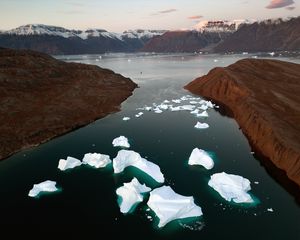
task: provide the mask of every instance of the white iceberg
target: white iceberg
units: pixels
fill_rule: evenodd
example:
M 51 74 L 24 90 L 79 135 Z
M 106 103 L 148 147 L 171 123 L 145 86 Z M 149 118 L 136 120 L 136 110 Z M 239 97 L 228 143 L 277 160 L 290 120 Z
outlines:
M 47 180 L 38 184 L 34 184 L 32 189 L 29 191 L 28 196 L 31 197 L 35 197 L 39 195 L 39 193 L 44 192 L 54 192 L 58 190 L 57 186 L 56 188 L 56 183 L 55 181 Z
M 206 106 L 209 108 L 214 108 L 214 104 L 210 101 L 206 101 Z
M 131 166 L 136 167 L 150 176 L 156 181 L 159 183 L 163 183 L 164 181 L 164 177 L 160 170 L 159 166 L 141 157 L 139 153 L 133 151 L 127 150 L 120 150 L 117 155 L 113 160 L 113 163 L 114 173 L 119 173 L 123 171 L 126 167 Z
M 146 107 L 148 106 L 144 107 L 144 110 L 149 111 L 153 110 L 152 109 L 152 107 Z
M 82 162 L 83 164 L 87 164 L 93 167 L 98 168 L 103 168 L 107 166 L 107 165 L 111 163 L 111 160 L 109 156 L 104 154 L 96 153 L 89 153 L 85 154 L 83 159 Z
M 163 111 L 159 108 L 157 106 L 154 110 L 155 113 L 162 113 Z
M 187 111 L 191 111 L 195 109 L 195 106 L 193 105 L 181 105 L 183 106 L 179 106 L 181 110 Z
M 204 129 L 209 128 L 209 125 L 207 123 L 203 123 L 197 122 L 195 126 L 194 127 L 198 129 Z
M 172 102 L 180 104 L 178 103 L 181 103 L 181 100 L 179 99 L 173 99 Z
M 163 227 L 168 223 L 176 219 L 180 219 L 192 217 L 197 217 L 203 215 L 201 208 L 194 203 L 194 197 L 188 197 L 180 195 L 174 192 L 171 187 L 167 186 L 161 186 L 163 187 L 157 188 L 150 192 L 150 197 L 147 204 L 154 211 L 156 215 L 159 219 L 158 227 Z
M 208 111 L 203 111 L 202 113 L 198 113 L 197 116 L 198 117 L 208 117 L 209 116 L 207 112 Z
M 139 113 L 134 116 L 138 118 L 144 114 L 143 112 L 139 112 Z
M 197 115 L 199 113 L 199 109 L 196 109 L 192 111 L 189 113 Z
M 126 121 L 130 120 L 130 117 L 122 117 L 124 118 L 121 120 Z
M 159 108 L 163 110 L 167 110 L 169 107 L 170 106 L 165 104 L 161 104 L 157 106 Z
M 190 104 L 198 104 L 198 102 L 196 101 L 190 101 Z
M 129 148 L 130 146 L 130 145 L 127 138 L 125 136 L 121 136 L 116 138 L 112 141 L 112 143 L 114 147 L 120 147 Z
M 164 100 L 163 103 L 170 103 L 170 101 L 168 100 Z
M 214 162 L 212 158 L 210 157 L 208 153 L 201 149 L 195 148 L 194 148 L 189 158 L 188 164 L 191 165 L 201 165 L 207 169 L 212 169 L 214 166 Z
M 205 111 L 208 109 L 208 106 L 203 104 L 204 105 L 202 105 L 198 108 Z
M 138 203 L 143 201 L 143 195 L 140 193 L 145 193 L 151 191 L 151 188 L 147 187 L 144 183 L 143 185 L 139 183 L 139 181 L 135 178 L 133 178 L 131 182 L 127 183 L 124 183 L 122 187 L 119 187 L 116 191 L 117 195 L 119 195 L 122 199 L 120 206 L 120 211 L 123 213 L 127 213 L 131 210 L 134 205 Z
M 224 172 L 220 173 L 217 173 L 212 175 L 208 183 L 208 185 L 218 192 L 225 200 L 230 201 L 232 200 L 236 203 L 252 203 L 253 201 L 252 197 L 247 193 L 250 189 L 251 191 L 250 181 L 247 179 L 237 175 L 229 174 L 228 174 Z
M 180 111 L 181 109 L 181 107 L 180 106 L 174 107 L 173 106 L 169 108 L 171 109 L 169 110 L 174 111 Z
M 64 159 L 60 159 L 59 162 L 58 167 L 61 171 L 65 171 L 65 170 L 74 168 L 81 165 L 82 163 L 81 161 L 75 158 L 68 156 L 66 160 Z

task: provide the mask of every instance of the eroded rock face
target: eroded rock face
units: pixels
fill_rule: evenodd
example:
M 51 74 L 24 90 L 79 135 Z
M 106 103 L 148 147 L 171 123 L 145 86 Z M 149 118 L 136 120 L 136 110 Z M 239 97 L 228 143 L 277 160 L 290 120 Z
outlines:
M 281 61 L 272 60 L 243 59 L 225 68 L 216 68 L 212 70 L 206 75 L 192 81 L 185 88 L 194 93 L 221 102 L 230 109 L 243 131 L 254 145 L 258 149 L 275 164 L 278 168 L 282 169 L 287 173 L 288 177 L 300 186 L 300 93 L 300 65 Z
M 0 160 L 20 150 L 39 144 L 57 136 L 89 123 L 110 113 L 118 111 L 121 103 L 130 96 L 137 85 L 129 79 L 124 77 L 109 70 L 95 66 L 75 63 L 67 63 L 55 59 L 45 54 L 26 50 L 20 50 L 0 49 Z

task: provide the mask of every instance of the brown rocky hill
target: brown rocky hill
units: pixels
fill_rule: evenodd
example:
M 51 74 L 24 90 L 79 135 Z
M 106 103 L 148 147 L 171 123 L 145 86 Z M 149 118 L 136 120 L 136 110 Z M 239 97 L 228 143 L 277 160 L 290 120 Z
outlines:
M 169 31 L 160 36 L 154 37 L 139 51 L 146 52 L 197 52 L 209 47 L 209 46 L 213 46 L 232 34 L 231 32 L 210 32 L 188 31 Z
M 214 49 L 215 52 L 248 52 L 271 51 L 296 50 L 300 50 L 300 17 L 296 17 L 298 18 L 293 18 L 287 21 L 284 21 L 280 19 L 274 20 L 268 20 L 261 22 L 257 22 L 250 25 L 244 25 L 239 28 L 236 32 L 231 35 L 217 46 Z
M 13 153 L 31 146 L 37 145 L 52 138 L 89 123 L 110 113 L 118 111 L 122 102 L 131 95 L 137 85 L 129 79 L 124 77 L 109 70 L 95 66 L 75 63 L 67 63 L 55 59 L 45 54 L 40 53 L 27 50 L 13 50 L 0 48 L 0 159 L 7 157 Z
M 275 164 L 278 168 L 282 169 L 287 173 L 288 177 L 300 186 L 300 83 L 300 64 L 286 62 L 274 60 L 266 60 L 244 59 L 224 68 L 215 68 L 206 75 L 194 80 L 184 87 L 193 93 L 221 102 L 231 110 L 236 120 L 245 134 L 249 137 L 251 143 Z

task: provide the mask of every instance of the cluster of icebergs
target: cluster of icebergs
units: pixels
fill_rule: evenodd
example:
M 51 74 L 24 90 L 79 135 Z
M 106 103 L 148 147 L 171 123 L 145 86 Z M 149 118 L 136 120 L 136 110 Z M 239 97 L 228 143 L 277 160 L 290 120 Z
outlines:
M 209 109 L 218 108 L 218 106 L 209 101 L 204 100 L 199 97 L 195 97 L 188 95 L 186 95 L 182 97 L 177 99 L 165 100 L 163 102 L 159 103 L 154 103 L 150 106 L 145 106 L 135 109 L 139 111 L 134 117 L 139 118 L 145 113 L 143 112 L 147 112 L 151 111 L 158 114 L 162 113 L 166 111 L 174 112 L 181 111 L 187 111 L 191 113 L 193 115 L 198 118 L 205 118 L 209 117 L 208 111 Z M 209 127 L 210 126 L 206 123 L 202 123 L 198 121 L 194 127 L 198 129 L 205 129 Z M 123 117 L 122 120 L 124 121 L 128 121 L 132 118 L 128 117 Z
M 172 220 L 194 217 L 199 217 L 203 215 L 201 207 L 196 205 L 192 196 L 183 196 L 177 193 L 169 186 L 164 185 L 165 179 L 160 167 L 152 162 L 145 159 L 138 153 L 132 150 L 127 150 L 130 146 L 128 139 L 124 136 L 120 136 L 112 140 L 112 146 L 123 148 L 119 150 L 116 157 L 111 160 L 109 155 L 98 153 L 86 153 L 81 162 L 81 160 L 69 156 L 65 159 L 60 159 L 58 163 L 58 169 L 62 171 L 69 170 L 84 165 L 88 165 L 95 168 L 104 168 L 112 163 L 113 170 L 115 174 L 123 172 L 125 168 L 131 166 L 136 168 L 148 175 L 160 185 L 158 188 L 152 189 L 144 184 L 141 184 L 136 177 L 116 189 L 116 193 L 119 198 L 120 212 L 124 214 L 133 211 L 138 204 L 144 201 L 144 195 L 149 194 L 147 205 L 155 214 L 159 219 L 158 227 L 163 227 Z M 253 199 L 248 193 L 251 189 L 249 180 L 240 176 L 223 172 L 211 175 L 208 185 L 220 194 L 221 197 L 230 202 L 241 203 L 252 203 Z M 216 106 L 209 101 L 187 95 L 179 99 L 167 100 L 158 105 L 146 106 L 137 110 L 152 111 L 159 113 L 166 111 L 188 111 L 197 117 L 203 118 L 208 116 L 207 110 Z M 191 153 L 188 162 L 189 165 L 198 165 L 202 166 L 207 170 L 211 170 L 214 166 L 214 162 L 211 156 L 205 151 L 198 148 L 194 148 Z M 40 193 L 58 191 L 55 181 L 48 180 L 37 184 L 36 183 L 27 195 L 31 197 L 37 197 Z M 207 123 L 196 122 L 195 128 L 199 128 L 203 129 L 209 127 Z M 145 112 L 139 112 L 134 116 L 138 118 L 142 116 Z M 180 104 L 185 101 L 189 101 L 189 104 L 174 106 L 173 104 Z M 123 117 L 124 122 L 131 119 L 128 117 Z

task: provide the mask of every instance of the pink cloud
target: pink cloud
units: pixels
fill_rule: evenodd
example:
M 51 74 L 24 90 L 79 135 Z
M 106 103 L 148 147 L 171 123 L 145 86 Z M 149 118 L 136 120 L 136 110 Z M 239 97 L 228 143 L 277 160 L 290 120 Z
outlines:
M 169 9 L 160 11 L 158 12 L 162 14 L 174 12 L 178 10 L 176 9 Z
M 194 15 L 196 16 L 192 16 L 188 17 L 188 19 L 192 19 L 193 20 L 202 18 L 204 16 L 198 15 Z
M 267 9 L 282 8 L 288 6 L 295 3 L 294 2 L 293 0 L 271 0 L 270 4 L 267 6 L 266 7 Z

